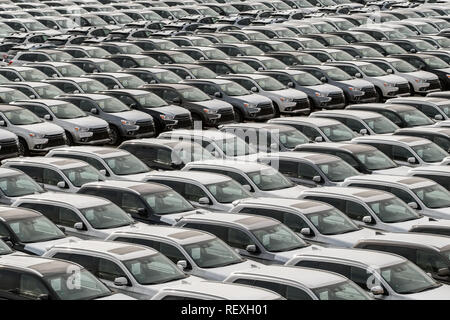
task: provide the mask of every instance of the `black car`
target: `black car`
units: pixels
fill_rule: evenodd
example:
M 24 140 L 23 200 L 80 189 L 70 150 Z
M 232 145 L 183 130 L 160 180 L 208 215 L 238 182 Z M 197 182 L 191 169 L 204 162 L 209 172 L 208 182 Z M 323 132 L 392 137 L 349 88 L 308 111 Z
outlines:
M 193 124 L 190 112 L 186 109 L 179 106 L 170 105 L 164 100 L 155 94 L 146 90 L 120 89 L 115 89 L 103 91 L 100 93 L 112 96 L 118 99 L 123 103 L 132 109 L 142 111 L 152 116 L 154 118 L 156 134 L 158 133 L 176 128 L 191 128 Z
M 168 102 L 168 103 L 178 105 L 190 111 L 194 121 L 201 121 L 204 126 L 214 126 L 235 121 L 235 117 L 232 105 L 226 103 L 218 100 L 212 99 L 198 88 L 189 85 L 181 84 L 147 84 L 142 87 L 143 90 L 147 90 L 154 93 Z

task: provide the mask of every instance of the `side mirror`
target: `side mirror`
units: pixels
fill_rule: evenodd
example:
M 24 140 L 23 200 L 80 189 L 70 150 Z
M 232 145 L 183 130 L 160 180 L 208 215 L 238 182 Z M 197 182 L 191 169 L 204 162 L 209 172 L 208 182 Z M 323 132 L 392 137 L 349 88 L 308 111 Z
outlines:
M 74 224 L 74 229 L 79 230 L 79 231 L 86 230 L 86 229 L 85 225 L 81 222 L 78 222 Z
M 253 245 L 247 245 L 246 247 L 246 251 L 250 253 L 256 253 L 257 251 L 256 245 L 252 244 Z
M 77 94 L 81 92 L 77 89 L 73 91 L 73 94 Z
M 52 120 L 52 118 L 50 114 L 46 114 L 45 116 L 44 114 L 44 119 L 47 120 Z
M 58 75 L 56 74 L 52 74 L 51 77 L 54 78 L 58 78 Z
M 373 286 L 370 290 L 371 293 L 375 296 L 383 295 L 384 293 L 384 289 L 380 286 Z
M 323 137 L 319 136 L 315 138 L 314 141 L 317 142 L 323 142 Z
M 57 187 L 61 189 L 67 188 L 66 187 L 66 182 L 64 181 L 60 181 L 57 183 Z
M 220 92 L 215 92 L 214 95 L 216 98 L 222 98 L 222 93 Z
M 439 121 L 443 120 L 443 116 L 439 114 L 437 115 L 436 116 L 435 114 L 434 119 Z
M 371 224 L 372 222 L 373 221 L 371 216 L 364 216 L 362 219 L 363 222 L 367 224 Z
M 389 40 L 385 37 L 382 37 L 381 39 L 382 41 L 386 41 Z
M 326 77 L 322 77 L 321 76 L 320 81 L 326 83 L 327 82 L 327 78 Z
M 24 28 L 20 28 L 19 31 L 22 32 L 26 32 L 26 29 Z
M 385 71 L 389 74 L 393 74 L 393 70 L 392 69 L 388 69 Z
M 30 99 L 34 99 L 37 97 L 33 94 L 32 94 L 30 95 L 29 96 Z
M 362 78 L 362 74 L 360 73 L 356 73 L 355 76 L 357 78 Z
M 247 191 L 251 192 L 251 186 L 247 184 L 241 186 Z
M 300 232 L 302 235 L 307 236 L 311 236 L 311 229 L 309 228 L 302 228 Z
M 114 279 L 114 285 L 120 287 L 129 285 L 128 284 L 128 280 L 124 277 L 119 277 Z
M 417 50 L 413 48 L 409 50 L 411 53 L 416 53 L 417 51 Z
M 184 271 L 187 267 L 187 261 L 185 260 L 181 260 L 177 262 L 177 266 L 180 270 Z
M 288 82 L 287 86 L 291 88 L 294 88 L 295 86 L 296 85 L 292 82 Z
M 101 72 L 97 69 L 94 69 L 93 68 L 92 73 L 98 73 Z
M 93 108 L 89 111 L 93 114 L 98 114 L 98 110 L 95 108 Z
M 358 132 L 362 135 L 366 135 L 368 133 L 367 129 L 362 129 Z
M 0 120 L 0 126 L 6 126 L 6 124 L 4 120 Z
M 258 67 L 257 71 L 262 71 L 265 69 L 262 67 Z
M 43 300 L 41 301 L 48 300 L 49 300 L 49 295 L 47 294 L 41 294 L 36 298 L 39 300 Z
M 119 89 L 119 84 L 118 86 L 117 84 L 113 86 L 113 89 Z
M 14 81 L 15 82 L 20 82 L 20 79 L 19 78 L 15 78 Z
M 416 202 L 410 202 L 409 201 L 408 206 L 413 209 L 418 209 L 418 206 Z
M 189 79 L 188 80 L 193 78 L 189 75 L 188 74 L 185 78 L 185 79 Z
M 147 216 L 147 210 L 144 208 L 139 208 L 138 207 L 137 212 L 140 216 Z
M 409 157 L 407 160 L 407 162 L 411 164 L 415 164 L 416 162 L 416 158 L 414 157 Z
M 450 272 L 449 268 L 442 268 L 438 270 L 437 275 L 442 277 L 446 277 L 450 276 Z
M 258 89 L 257 87 L 256 87 L 251 87 L 251 91 L 255 93 L 260 91 Z
M 278 151 L 280 149 L 278 144 L 277 143 L 274 143 L 270 144 L 270 150 L 274 150 Z
M 322 181 L 322 180 L 321 176 L 314 176 L 312 180 L 316 183 L 321 183 Z
M 128 106 L 132 109 L 134 109 L 138 106 L 134 103 L 133 103 Z
M 207 197 L 203 197 L 199 199 L 198 202 L 199 204 L 204 205 L 209 205 L 210 203 L 210 199 Z
M 355 59 L 360 59 L 362 57 L 359 55 L 354 56 Z
M 177 104 L 181 104 L 181 99 L 179 97 L 175 97 L 172 101 L 172 103 Z
M 58 26 L 53 26 L 53 28 L 54 30 L 58 30 Z

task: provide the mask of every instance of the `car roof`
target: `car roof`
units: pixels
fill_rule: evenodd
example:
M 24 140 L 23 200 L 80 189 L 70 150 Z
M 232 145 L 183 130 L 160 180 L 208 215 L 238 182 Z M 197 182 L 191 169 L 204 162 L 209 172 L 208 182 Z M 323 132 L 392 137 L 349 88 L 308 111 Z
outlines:
M 388 99 L 390 100 L 388 102 L 392 101 L 399 102 L 407 102 L 405 103 L 412 102 L 425 102 L 439 104 L 449 104 L 449 100 L 444 98 L 430 97 L 399 97 L 397 98 Z
M 157 251 L 151 248 L 144 246 L 133 244 L 111 241 L 88 240 L 78 241 L 54 245 L 51 249 L 62 249 L 75 250 L 88 251 L 110 256 L 122 261 L 138 258 L 158 253 Z
M 89 164 L 81 160 L 65 158 L 51 157 L 18 157 L 16 158 L 11 158 L 3 160 L 3 164 L 11 163 L 24 164 L 43 164 L 52 166 L 58 168 L 62 170 L 72 168 L 83 166 L 87 166 Z
M 307 214 L 326 210 L 334 208 L 332 206 L 326 203 L 318 201 L 310 200 L 288 199 L 282 199 L 280 202 L 280 198 L 259 197 L 257 198 L 249 198 L 236 201 L 236 206 L 240 205 L 245 206 L 257 205 L 268 206 L 272 206 L 282 208 L 290 208 L 299 211 L 304 214 Z
M 26 269 L 40 276 L 55 274 L 65 274 L 69 268 L 77 264 L 67 261 L 36 256 L 24 255 L 8 255 L 6 256 L 2 256 L 0 260 L 0 266 L 6 266 L 16 268 Z
M 130 189 L 140 194 L 157 193 L 165 191 L 172 190 L 171 188 L 165 185 L 157 183 L 122 180 L 110 180 L 104 181 L 92 182 L 84 184 L 83 187 L 105 187 L 125 189 Z
M 203 130 L 205 131 L 198 130 L 178 129 L 180 130 L 175 130 L 167 132 L 161 134 L 160 137 L 165 138 L 175 137 L 180 136 L 187 136 L 202 137 L 213 140 L 221 139 L 219 140 L 236 138 L 237 137 L 233 134 L 225 132 L 212 130 Z
M 317 111 L 312 113 L 311 116 L 318 115 L 328 115 L 332 116 L 335 115 L 339 115 L 358 118 L 363 119 L 368 119 L 381 117 L 381 115 L 377 113 L 368 111 L 356 110 L 324 110 L 322 111 Z
M 256 215 L 244 214 L 239 214 L 212 212 L 208 212 L 206 213 L 199 213 L 183 217 L 181 221 L 197 222 L 201 221 L 208 222 L 215 222 L 238 225 L 246 229 L 252 230 L 266 227 L 280 224 L 280 221 L 270 218 Z
M 229 177 L 221 174 L 207 172 L 185 171 L 154 171 L 149 173 L 146 177 L 150 179 L 154 177 L 157 178 L 164 177 L 187 180 L 192 180 L 200 183 L 205 185 L 233 180 Z
M 292 131 L 296 130 L 289 126 L 279 124 L 269 123 L 235 123 L 231 124 L 227 124 L 220 127 L 221 128 L 245 128 L 264 129 L 269 131 L 273 130 L 284 131 Z
M 231 273 L 236 276 L 258 276 L 273 280 L 279 279 L 280 280 L 286 280 L 300 283 L 305 286 L 312 289 L 343 282 L 347 280 L 344 276 L 331 272 L 309 268 L 301 268 L 293 266 L 267 265 L 255 267 L 247 270 L 237 271 Z
M 428 166 L 424 166 L 414 167 L 409 170 L 409 173 L 426 173 L 433 174 L 433 173 L 437 174 L 450 175 L 450 166 L 439 165 L 435 166 L 434 165 L 430 165 Z
M 404 132 L 424 132 L 431 133 L 442 134 L 450 137 L 450 128 L 446 127 L 437 127 L 419 126 L 421 127 L 402 128 L 397 130 L 397 132 L 401 133 Z
M 117 157 L 120 156 L 129 155 L 129 152 L 125 150 L 110 147 L 94 146 L 72 146 L 68 147 L 61 147 L 56 149 L 55 148 L 53 152 L 66 152 L 64 153 L 77 152 L 82 153 L 93 154 L 103 158 Z
M 4 112 L 18 110 L 22 110 L 23 108 L 18 106 L 2 104 L 0 104 L 0 112 Z
M 385 233 L 373 236 L 366 237 L 360 241 L 363 242 L 372 242 L 374 241 L 384 243 L 404 243 L 406 246 L 411 245 L 416 245 L 432 247 L 440 251 L 450 250 L 450 237 L 421 233 L 407 232 L 409 233 Z
M 81 209 L 98 206 L 109 204 L 112 202 L 104 198 L 89 195 L 68 193 L 50 192 L 46 192 L 39 194 L 24 196 L 19 199 L 23 200 L 48 201 L 55 203 L 59 203 L 68 204 L 76 208 Z
M 393 254 L 377 251 L 362 249 L 334 248 L 318 247 L 314 250 L 307 252 L 294 256 L 294 258 L 299 256 L 306 257 L 320 257 L 357 262 L 373 267 L 384 267 L 393 265 L 401 263 L 407 261 L 406 259 L 400 256 Z
M 43 104 L 49 106 L 65 104 L 67 104 L 69 103 L 63 100 L 49 99 L 31 99 L 29 100 L 18 100 L 13 102 L 12 104 L 28 103 L 35 104 L 35 103 L 39 104 Z
M 352 107 L 356 108 L 360 107 L 378 109 L 385 109 L 393 111 L 400 111 L 398 112 L 405 111 L 414 111 L 415 108 L 409 105 L 405 104 L 399 104 L 379 103 L 367 103 L 365 104 L 358 104 L 350 105 L 347 107 L 349 110 L 353 110 Z
M 384 183 L 392 183 L 399 184 L 411 189 L 419 188 L 437 184 L 434 181 L 427 179 L 419 177 L 408 177 L 402 176 L 386 175 L 371 175 L 355 176 L 347 178 L 346 181 L 357 182 L 372 181 Z
M 232 160 L 222 159 L 211 159 L 209 160 L 202 160 L 190 162 L 188 165 L 190 167 L 196 167 L 201 166 L 199 167 L 210 166 L 218 166 L 224 168 L 235 168 L 246 173 L 249 172 L 253 172 L 269 168 L 271 167 L 261 163 L 246 161 Z
M 195 142 L 187 141 L 183 141 L 172 139 L 168 139 L 148 138 L 144 138 L 140 139 L 136 139 L 128 140 L 124 141 L 121 145 L 136 144 L 161 145 L 166 146 L 170 148 L 172 148 L 179 147 L 177 148 L 189 147 L 193 144 L 197 145 L 197 146 L 201 147 L 201 145 Z
M 286 121 L 287 122 L 291 122 L 295 123 L 295 122 L 312 124 L 318 126 L 318 127 L 327 126 L 331 125 L 342 124 L 342 123 L 336 120 L 327 118 L 322 118 L 300 117 L 284 117 L 282 118 L 276 118 L 269 120 L 269 123 L 275 123 L 279 122 L 281 123 Z
M 334 161 L 341 161 L 342 159 L 336 156 L 326 154 L 310 152 L 285 151 L 287 152 L 273 152 L 269 154 L 261 156 L 261 159 L 267 158 L 271 159 L 272 158 L 286 159 L 287 158 L 295 160 L 296 159 L 300 159 L 305 160 L 312 163 L 319 164 Z
M 414 146 L 418 145 L 427 144 L 431 142 L 429 140 L 424 138 L 411 136 L 401 135 L 371 135 L 369 136 L 364 136 L 353 138 L 352 141 L 362 141 L 362 142 L 370 140 L 379 141 L 384 141 L 397 142 L 406 144 L 410 146 Z
M 364 202 L 369 202 L 378 201 L 395 197 L 394 195 L 388 192 L 383 191 L 374 189 L 363 188 L 353 187 L 343 187 L 329 186 L 331 187 L 326 187 L 310 189 L 305 190 L 305 194 L 311 193 L 330 194 L 340 196 L 344 195 L 353 197 L 358 199 Z
M 19 208 L 15 208 L 4 206 L 0 206 L 0 220 L 7 221 L 11 221 L 24 219 L 41 216 L 41 214 L 36 211 L 27 209 Z

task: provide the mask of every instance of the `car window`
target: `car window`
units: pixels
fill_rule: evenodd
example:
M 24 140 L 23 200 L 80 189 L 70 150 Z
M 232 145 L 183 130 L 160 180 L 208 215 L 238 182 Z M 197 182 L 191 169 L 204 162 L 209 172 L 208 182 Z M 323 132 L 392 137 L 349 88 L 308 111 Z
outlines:
M 185 256 L 183 254 L 179 249 L 172 245 L 161 242 L 159 251 L 173 262 L 176 263 L 181 260 L 186 260 Z
M 244 231 L 233 228 L 229 227 L 231 228 L 227 228 L 228 230 L 228 241 L 227 241 L 230 246 L 235 248 L 244 249 L 249 245 L 256 244 L 252 240 L 249 235 L 247 235 Z
M 139 196 L 130 192 L 121 192 L 121 196 L 122 200 L 121 208 L 126 212 L 131 214 L 135 216 L 138 215 L 139 209 L 145 208 L 145 206 Z
M 346 201 L 346 208 L 344 212 L 348 217 L 355 220 L 362 221 L 363 217 L 366 216 L 371 216 L 371 215 L 366 208 L 362 205 L 353 201 Z
M 301 163 L 300 162 L 299 167 L 298 177 L 304 179 L 308 180 L 312 180 L 314 176 L 320 176 L 319 172 L 312 166 L 308 164 L 304 163 Z
M 200 198 L 204 197 L 208 197 L 209 198 L 208 196 L 203 189 L 195 185 L 187 183 L 185 183 L 184 186 L 184 190 L 182 194 L 188 201 L 191 201 L 198 202 Z
M 114 281 L 116 278 L 121 277 L 126 277 L 126 275 L 122 269 L 115 263 L 109 260 L 101 258 L 94 258 L 99 261 L 98 262 L 98 270 L 97 274 L 96 274 L 98 278 L 109 281 Z
M 66 227 L 73 228 L 75 223 L 82 222 L 77 213 L 70 209 L 53 205 L 42 204 L 36 203 L 23 203 L 19 206 L 35 210 L 43 214 L 54 223 L 58 225 L 61 225 Z
M 36 167 L 30 166 L 12 165 L 9 167 L 17 169 L 23 172 L 29 176 L 35 181 L 38 183 L 43 183 L 43 168 Z
M 434 273 L 438 273 L 439 269 L 448 268 L 449 264 L 442 256 L 435 252 L 429 250 L 417 249 L 417 258 L 414 262 L 422 269 L 427 272 Z
M 43 171 L 43 177 L 42 182 L 45 184 L 56 186 L 58 183 L 58 182 L 65 181 L 63 177 L 57 172 L 55 170 L 44 168 Z
M 403 147 L 394 145 L 392 147 L 392 159 L 396 161 L 400 161 L 407 162 L 409 158 L 414 157 L 414 155 L 407 149 Z

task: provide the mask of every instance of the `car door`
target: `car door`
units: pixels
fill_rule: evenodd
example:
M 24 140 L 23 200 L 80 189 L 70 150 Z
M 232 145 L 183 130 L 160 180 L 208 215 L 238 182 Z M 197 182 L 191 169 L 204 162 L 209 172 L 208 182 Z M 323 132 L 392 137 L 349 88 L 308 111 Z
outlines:
M 420 164 L 419 160 L 410 150 L 405 147 L 396 145 L 392 145 L 392 160 L 394 160 L 397 164 L 407 166 L 411 166 L 411 164 L 408 160 L 411 158 L 414 158 L 416 162 L 414 163 L 416 164 Z

